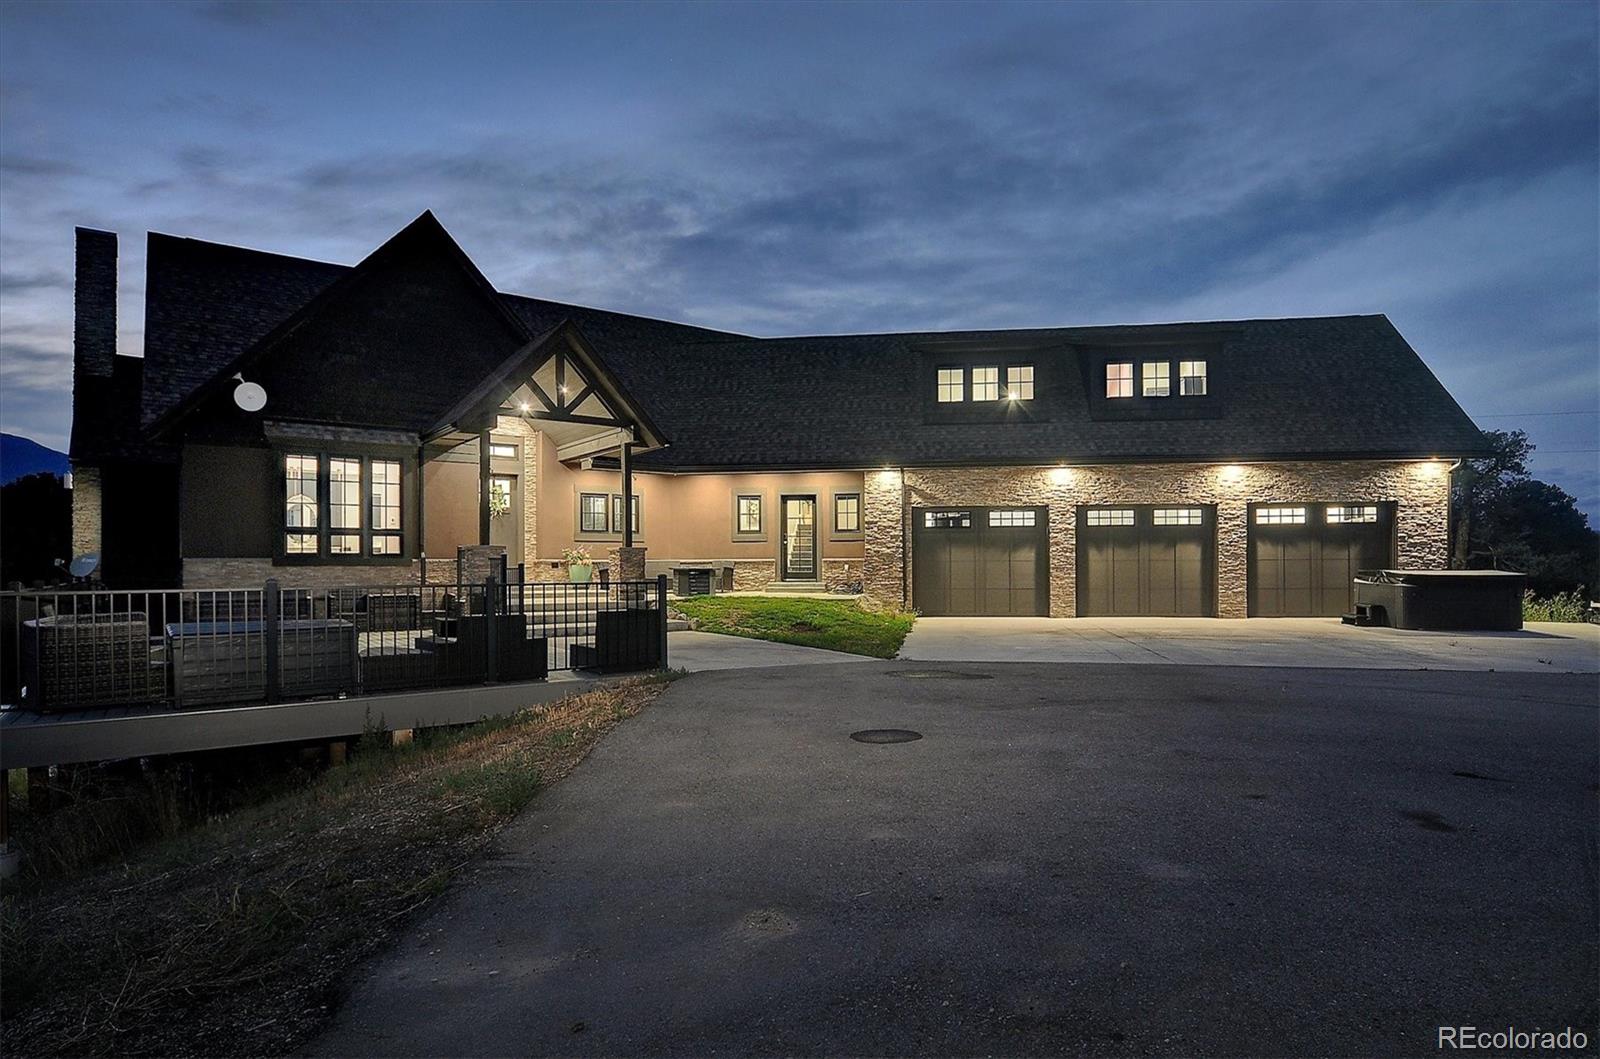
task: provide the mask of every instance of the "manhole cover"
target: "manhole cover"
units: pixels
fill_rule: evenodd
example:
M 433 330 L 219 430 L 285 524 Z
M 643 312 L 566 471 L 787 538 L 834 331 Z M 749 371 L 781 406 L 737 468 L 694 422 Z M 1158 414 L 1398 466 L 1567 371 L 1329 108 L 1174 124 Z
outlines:
M 873 744 L 884 744 L 908 742 L 922 739 L 921 733 L 912 730 L 896 729 L 869 729 L 851 733 L 850 738 L 857 742 Z
M 993 678 L 990 674 L 937 670 L 904 670 L 902 671 L 890 671 L 886 675 L 910 679 L 982 680 Z

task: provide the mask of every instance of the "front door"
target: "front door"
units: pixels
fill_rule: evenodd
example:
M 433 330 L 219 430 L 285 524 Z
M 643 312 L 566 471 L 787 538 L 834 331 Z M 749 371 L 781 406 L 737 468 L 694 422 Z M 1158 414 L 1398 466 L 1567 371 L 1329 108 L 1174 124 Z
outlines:
M 815 496 L 783 496 L 782 501 L 782 529 L 780 553 L 780 579 L 788 581 L 814 581 L 818 579 L 816 500 Z
M 508 567 L 514 568 L 523 561 L 522 544 L 521 498 L 518 477 L 508 475 L 493 475 L 490 481 L 491 525 L 490 544 L 504 546 Z

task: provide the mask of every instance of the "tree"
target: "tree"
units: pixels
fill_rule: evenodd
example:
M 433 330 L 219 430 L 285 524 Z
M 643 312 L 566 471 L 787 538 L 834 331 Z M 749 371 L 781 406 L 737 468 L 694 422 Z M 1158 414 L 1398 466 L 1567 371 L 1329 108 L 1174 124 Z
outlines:
M 48 473 L 39 473 L 20 478 L 0 488 L 0 584 L 9 585 L 15 580 L 28 584 L 37 581 L 53 582 L 61 578 L 62 572 L 55 564 L 58 559 L 71 560 L 71 493 L 58 476 Z
M 1531 478 L 1526 463 L 1534 448 L 1523 431 L 1490 431 L 1485 434 L 1493 451 L 1489 457 L 1464 463 L 1458 474 L 1452 499 L 1455 512 L 1455 552 L 1453 565 L 1459 568 L 1510 569 L 1528 574 L 1530 588 L 1540 595 L 1583 589 L 1600 590 L 1600 533 L 1589 527 L 1587 516 L 1577 508 L 1575 499 L 1559 487 Z

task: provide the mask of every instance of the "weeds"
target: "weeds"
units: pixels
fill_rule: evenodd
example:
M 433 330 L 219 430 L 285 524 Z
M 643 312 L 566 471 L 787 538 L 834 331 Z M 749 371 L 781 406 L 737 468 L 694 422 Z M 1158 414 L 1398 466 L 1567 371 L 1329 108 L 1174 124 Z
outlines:
M 670 674 L 626 682 L 462 730 L 419 733 L 411 747 L 391 748 L 379 740 L 366 740 L 351 760 L 292 790 L 132 851 L 124 863 L 56 880 L 38 880 L 6 895 L 1 912 L 0 1042 L 9 1055 L 192 1055 L 285 1054 L 312 1035 L 332 1010 L 353 967 L 379 950 L 402 924 L 432 901 L 538 791 L 568 774 L 608 729 L 653 701 Z
M 1526 591 L 1523 598 L 1523 620 L 1534 622 L 1585 622 L 1593 619 L 1593 613 L 1582 589 L 1575 591 L 1555 594 L 1547 598 L 1537 598 L 1531 590 Z

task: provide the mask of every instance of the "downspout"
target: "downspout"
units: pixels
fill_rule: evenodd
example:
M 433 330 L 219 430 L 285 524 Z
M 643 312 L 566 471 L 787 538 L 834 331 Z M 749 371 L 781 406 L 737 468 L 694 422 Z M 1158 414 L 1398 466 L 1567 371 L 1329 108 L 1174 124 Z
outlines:
M 425 444 L 419 444 L 416 474 L 417 478 L 416 495 L 417 499 L 416 540 L 415 546 L 418 557 L 419 588 L 425 588 L 426 583 L 425 522 L 424 467 L 425 455 Z

